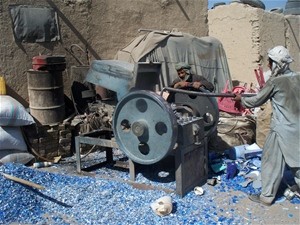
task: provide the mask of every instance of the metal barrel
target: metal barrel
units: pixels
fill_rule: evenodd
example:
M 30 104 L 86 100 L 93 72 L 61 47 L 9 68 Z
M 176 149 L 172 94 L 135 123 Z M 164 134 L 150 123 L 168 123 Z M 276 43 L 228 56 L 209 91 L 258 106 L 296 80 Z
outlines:
M 57 123 L 62 122 L 65 116 L 65 110 L 64 95 L 63 84 L 62 71 L 50 71 L 29 70 L 27 73 L 28 90 L 29 98 L 29 106 L 31 115 L 39 122 L 43 125 L 48 125 Z

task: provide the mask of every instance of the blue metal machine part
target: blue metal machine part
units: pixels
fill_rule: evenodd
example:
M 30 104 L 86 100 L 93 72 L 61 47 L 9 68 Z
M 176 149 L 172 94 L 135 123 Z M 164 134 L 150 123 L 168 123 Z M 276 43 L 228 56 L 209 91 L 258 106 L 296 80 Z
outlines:
M 150 91 L 139 90 L 131 92 L 127 95 L 118 103 L 114 113 L 113 122 L 113 129 L 116 140 L 123 152 L 131 159 L 135 162 L 146 165 L 156 163 L 165 157 L 174 147 L 177 140 L 177 119 L 170 106 L 160 95 Z

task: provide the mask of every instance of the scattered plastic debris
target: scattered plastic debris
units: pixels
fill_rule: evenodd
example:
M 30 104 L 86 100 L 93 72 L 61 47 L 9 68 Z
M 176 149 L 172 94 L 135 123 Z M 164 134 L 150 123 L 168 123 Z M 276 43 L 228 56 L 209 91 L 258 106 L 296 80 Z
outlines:
M 194 193 L 197 195 L 203 195 L 204 193 L 204 191 L 202 187 L 196 186 L 194 189 Z
M 160 216 L 165 216 L 171 213 L 173 208 L 172 198 L 169 196 L 164 196 L 151 203 L 150 206 L 151 208 L 154 212 L 155 213 Z
M 212 185 L 213 186 L 217 184 L 217 178 L 210 178 L 212 179 L 207 179 L 207 184 Z
M 39 168 L 51 166 L 54 164 L 51 162 L 35 162 L 37 163 L 33 163 L 33 168 Z
M 233 162 L 229 162 L 231 163 L 227 163 L 226 174 L 226 179 L 233 179 L 238 173 L 237 165 Z
M 238 159 L 249 159 L 254 158 L 258 156 L 261 156 L 262 152 L 262 149 L 255 143 L 251 145 L 246 144 L 244 145 L 235 146 L 225 151 L 225 152 L 229 159 L 235 160 Z
M 231 179 L 227 179 L 224 170 L 216 174 L 212 172 L 210 179 L 216 180 L 216 186 L 206 185 L 200 187 L 206 191 L 199 199 L 192 190 L 183 199 L 175 194 L 176 185 L 175 178 L 169 170 L 150 170 L 150 174 L 142 170 L 137 174 L 136 182 L 156 188 L 146 190 L 135 188 L 128 181 L 130 176 L 127 170 L 116 169 L 113 165 L 107 165 L 93 171 L 90 176 L 79 176 L 76 172 L 76 165 L 73 157 L 62 161 L 54 166 L 47 168 L 35 169 L 19 164 L 5 164 L 0 167 L 0 172 L 9 174 L 42 185 L 45 189 L 39 190 L 16 183 L 0 176 L 0 224 L 10 224 L 14 223 L 25 224 L 172 224 L 240 224 L 263 223 L 248 209 L 244 214 L 240 214 L 238 204 L 247 199 L 247 195 L 259 192 L 261 188 L 255 188 L 251 185 L 242 188 L 241 183 L 246 180 L 244 175 L 238 175 L 242 172 L 248 173 L 252 171 L 251 167 L 254 159 L 248 160 L 235 161 L 239 174 Z M 148 206 L 166 194 L 166 189 L 172 191 L 167 193 L 172 200 L 172 209 L 167 216 L 154 216 L 153 209 Z M 94 153 L 89 157 L 85 158 L 82 163 L 85 168 L 105 160 L 105 155 Z M 300 204 L 300 199 L 295 197 L 289 202 L 293 204 Z M 282 194 L 276 200 L 275 204 L 281 203 Z M 59 173 L 49 172 L 48 171 L 57 169 Z M 224 163 L 226 160 L 221 156 L 220 162 Z M 120 154 L 118 159 L 123 159 Z

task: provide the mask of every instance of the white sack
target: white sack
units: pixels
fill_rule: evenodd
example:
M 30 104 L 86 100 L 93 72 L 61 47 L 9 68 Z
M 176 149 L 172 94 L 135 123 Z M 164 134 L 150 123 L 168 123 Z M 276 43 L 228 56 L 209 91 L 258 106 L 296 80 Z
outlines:
M 25 142 L 24 138 L 22 134 L 21 129 L 20 127 L 3 126 L 1 127 L 0 125 L 0 151 L 3 150 L 13 149 L 18 150 L 27 151 L 27 146 Z
M 30 154 L 30 153 L 18 150 L 14 150 L 10 149 L 11 150 L 0 150 L 0 163 L 4 164 L 5 163 L 17 163 L 24 164 L 24 165 L 28 163 L 34 159 L 35 159 L 34 155 Z
M 35 122 L 32 116 L 28 113 L 23 105 L 9 95 L 0 95 L 0 126 L 22 126 L 29 125 L 35 123 Z

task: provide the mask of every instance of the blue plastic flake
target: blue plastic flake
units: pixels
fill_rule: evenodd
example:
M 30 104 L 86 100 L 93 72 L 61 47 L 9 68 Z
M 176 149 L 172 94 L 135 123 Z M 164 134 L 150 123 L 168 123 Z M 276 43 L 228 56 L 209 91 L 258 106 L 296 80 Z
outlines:
M 0 176 L 0 224 L 91 224 L 171 224 L 246 224 L 247 220 L 236 212 L 236 204 L 248 194 L 260 191 L 250 186 L 244 188 L 239 184 L 245 180 L 243 176 L 237 176 L 232 179 L 226 179 L 226 174 L 218 174 L 220 181 L 216 186 L 203 185 L 204 195 L 198 196 L 192 191 L 182 198 L 175 194 L 176 184 L 174 175 L 169 171 L 152 170 L 146 176 L 142 168 L 137 174 L 136 183 L 156 187 L 148 190 L 135 188 L 131 185 L 128 171 L 119 170 L 110 165 L 102 167 L 93 171 L 93 176 L 85 176 L 76 174 L 76 165 L 73 157 L 55 165 L 60 173 L 51 173 L 43 169 L 34 169 L 18 164 L 7 164 L 0 166 L 0 172 L 15 176 L 44 186 L 45 190 L 40 190 L 17 183 Z M 165 195 L 171 196 L 173 204 L 173 211 L 168 216 L 162 217 L 156 215 L 149 206 L 152 202 Z M 82 164 L 87 167 L 104 160 L 103 154 L 95 154 L 94 156 L 84 158 Z M 233 190 L 243 194 L 236 194 L 228 198 L 220 199 L 220 195 L 226 195 Z M 295 197 L 291 202 L 296 204 L 300 204 Z M 247 216 L 251 218 L 251 214 L 249 211 Z M 166 189 L 172 191 L 166 193 Z

